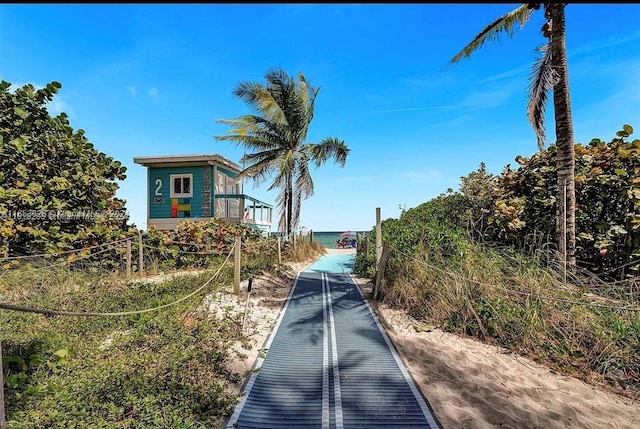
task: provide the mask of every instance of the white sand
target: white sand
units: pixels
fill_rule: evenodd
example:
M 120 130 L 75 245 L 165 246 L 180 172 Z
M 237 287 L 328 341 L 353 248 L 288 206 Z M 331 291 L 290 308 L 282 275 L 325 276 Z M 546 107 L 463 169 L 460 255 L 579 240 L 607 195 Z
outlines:
M 372 303 L 373 307 L 409 371 L 427 399 L 444 428 L 466 429 L 493 428 L 640 428 L 640 403 L 586 384 L 577 379 L 553 373 L 550 369 L 525 358 L 511 354 L 493 346 L 428 327 L 413 320 L 403 312 Z M 248 327 L 254 348 L 248 351 L 238 346 L 237 350 L 247 356 L 233 360 L 229 368 L 240 373 L 251 370 L 261 349 L 274 326 L 298 271 L 304 271 L 310 262 L 290 265 L 292 270 L 275 275 L 254 280 L 249 307 Z M 244 300 L 230 295 L 222 300 L 235 306 L 236 310 L 244 312 Z M 329 254 L 354 253 L 356 249 L 327 249 Z M 367 280 L 356 279 L 366 294 L 372 288 Z M 238 393 L 241 387 L 239 383 L 233 388 Z M 211 306 L 219 310 L 221 302 Z
M 640 428 L 640 403 L 586 384 L 580 380 L 552 372 L 549 368 L 525 358 L 477 341 L 434 329 L 429 332 L 417 332 L 416 327 L 422 326 L 403 312 L 380 305 L 375 309 L 387 332 L 399 351 L 407 367 L 431 405 L 437 417 L 445 428 L 601 428 Z

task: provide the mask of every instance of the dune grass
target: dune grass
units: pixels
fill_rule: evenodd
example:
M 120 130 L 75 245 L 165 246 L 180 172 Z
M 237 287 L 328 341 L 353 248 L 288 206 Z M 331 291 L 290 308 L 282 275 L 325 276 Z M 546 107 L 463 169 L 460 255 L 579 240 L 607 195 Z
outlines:
M 508 249 L 494 249 L 465 240 L 461 234 L 451 231 L 446 237 L 409 247 L 391 243 L 382 291 L 382 300 L 409 313 L 416 318 L 430 322 L 449 332 L 475 337 L 489 343 L 496 344 L 550 366 L 561 373 L 568 374 L 635 399 L 640 398 L 640 309 L 637 283 L 603 284 L 586 273 L 570 275 L 566 284 L 561 268 L 549 266 L 547 257 L 541 254 L 525 256 Z M 369 254 L 365 256 L 361 245 L 356 260 L 356 272 L 371 276 L 375 255 L 368 246 Z

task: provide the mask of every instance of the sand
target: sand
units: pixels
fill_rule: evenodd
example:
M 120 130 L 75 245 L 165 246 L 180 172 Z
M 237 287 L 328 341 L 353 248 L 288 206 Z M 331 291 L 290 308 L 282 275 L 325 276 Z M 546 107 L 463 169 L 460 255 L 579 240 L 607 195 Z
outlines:
M 640 403 L 587 384 L 577 379 L 552 372 L 549 368 L 491 345 L 445 332 L 413 320 L 402 311 L 394 310 L 383 304 L 370 303 L 397 349 L 407 368 L 433 409 L 436 416 L 444 428 L 468 429 L 483 428 L 640 428 Z M 298 272 L 306 269 L 313 261 L 290 265 L 288 270 L 255 279 L 250 297 L 245 327 L 251 339 L 252 349 L 248 351 L 238 344 L 236 349 L 240 355 L 230 362 L 229 368 L 244 375 L 251 370 L 274 326 Z M 246 295 L 240 298 L 228 295 L 210 303 L 210 310 L 220 312 L 222 305 L 244 314 Z M 356 279 L 366 296 L 372 287 L 368 280 Z M 328 249 L 328 253 L 353 253 L 356 249 Z M 242 382 L 231 387 L 236 392 L 240 392 Z

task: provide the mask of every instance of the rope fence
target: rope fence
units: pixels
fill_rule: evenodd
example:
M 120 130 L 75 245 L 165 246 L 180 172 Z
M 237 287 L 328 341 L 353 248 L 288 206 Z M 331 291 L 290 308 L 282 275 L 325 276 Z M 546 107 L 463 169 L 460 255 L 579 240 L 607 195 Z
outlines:
M 188 299 L 200 292 L 216 278 L 220 273 L 222 269 L 230 259 L 234 249 L 232 248 L 224 261 L 209 280 L 192 292 L 170 303 L 146 309 L 117 312 L 86 312 L 70 311 L 47 309 L 39 308 L 0 302 L 0 309 L 34 313 L 50 316 L 70 316 L 93 317 L 117 317 L 148 313 L 169 307 L 175 305 Z
M 206 258 L 217 257 L 222 257 L 235 246 L 235 238 L 233 243 L 192 243 L 145 236 L 141 234 L 136 234 L 107 243 L 52 253 L 10 256 L 0 260 L 0 278 L 9 269 L 28 262 L 31 269 L 49 269 L 66 266 L 77 266 L 80 261 L 88 261 L 98 255 L 104 255 L 109 252 L 113 252 L 110 258 L 104 259 L 110 261 L 109 269 L 122 264 L 121 268 L 126 270 L 128 277 L 134 272 L 142 275 L 148 267 L 154 270 L 161 267 L 170 268 L 188 266 L 192 263 L 199 264 L 206 263 Z M 281 239 L 276 240 L 267 240 L 248 243 L 241 240 L 241 250 L 245 252 L 260 252 L 270 250 L 280 255 Z M 98 260 L 93 265 L 100 265 Z M 189 257 L 196 257 L 195 261 Z M 74 258 L 77 253 L 81 255 Z M 51 263 L 46 261 L 56 261 Z
M 194 251 L 145 244 L 140 234 L 133 236 L 98 245 L 49 254 L 28 255 L 11 257 L 4 260 L 23 260 L 30 258 L 30 262 L 37 261 L 45 264 L 37 267 L 30 266 L 29 273 L 53 269 L 76 264 L 113 251 L 117 252 L 116 257 L 120 259 L 126 259 L 127 278 L 131 275 L 134 262 L 133 251 L 137 250 L 139 254 L 137 261 L 139 274 L 143 274 L 145 266 L 149 267 L 154 264 L 162 265 L 162 262 L 174 262 L 181 256 L 189 257 L 200 256 L 206 258 L 226 256 L 216 273 L 205 284 L 186 296 L 172 303 L 148 309 L 119 312 L 94 312 L 70 311 L 55 309 L 39 308 L 28 305 L 0 302 L 0 309 L 36 313 L 51 316 L 76 316 L 87 317 L 110 316 L 127 316 L 155 311 L 181 302 L 195 295 L 210 283 L 220 272 L 231 256 L 235 255 L 234 293 L 238 293 L 240 269 L 240 254 L 238 250 L 246 251 L 263 250 L 267 247 L 275 246 L 275 242 L 264 241 L 245 244 L 238 235 L 233 243 L 220 246 L 214 251 Z M 173 245 L 201 247 L 215 247 L 209 244 L 201 243 L 190 243 L 175 241 L 163 241 L 162 245 Z M 47 260 L 64 255 L 68 258 L 52 264 L 46 264 Z M 73 258 L 69 256 L 80 252 L 92 252 Z M 1 279 L 12 270 L 0 270 Z M 277 242 L 278 257 L 280 249 L 280 238 Z
M 90 259 L 96 256 L 101 255 L 110 251 L 116 250 L 122 248 L 122 246 L 113 245 L 102 250 L 78 257 L 74 259 L 66 259 L 50 264 L 46 264 L 48 258 L 45 258 L 32 261 L 42 263 L 44 264 L 40 266 L 32 266 L 31 269 L 36 271 L 40 270 L 57 268 L 74 264 L 76 264 L 82 261 Z M 99 248 L 98 246 L 95 246 L 94 249 Z M 0 276 L 7 271 L 3 271 Z M 119 241 L 112 243 L 120 243 Z
M 46 253 L 27 255 L 10 256 L 2 259 L 1 258 L 0 262 L 16 260 L 30 259 L 54 258 L 64 255 L 93 250 L 94 249 L 112 245 L 121 243 L 125 243 L 127 240 L 131 240 L 131 236 L 130 238 L 125 238 L 110 242 L 97 245 L 64 251 L 50 253 Z
M 253 242 L 242 241 L 241 236 L 236 236 L 233 244 L 216 245 L 212 243 L 191 243 L 171 240 L 152 245 L 144 242 L 144 237 L 141 233 L 107 243 L 54 253 L 15 256 L 6 258 L 0 262 L 20 261 L 29 264 L 28 274 L 68 267 L 76 271 L 91 268 L 95 274 L 96 265 L 106 264 L 103 268 L 113 271 L 125 268 L 127 277 L 131 277 L 132 271 L 137 271 L 138 275 L 143 275 L 146 268 L 152 267 L 159 272 L 161 269 L 192 268 L 211 262 L 211 257 L 226 257 L 216 275 L 229 260 L 230 256 L 235 254 L 234 281 L 233 294 L 239 293 L 240 275 L 240 252 L 254 252 L 277 251 L 278 263 L 281 263 L 281 255 L 283 238 L 278 236 L 276 240 L 265 240 Z M 156 308 L 118 312 L 100 312 L 68 311 L 59 309 L 39 308 L 23 304 L 0 302 L 0 309 L 37 313 L 50 316 L 82 316 L 86 317 L 109 316 L 124 316 L 150 312 L 181 302 L 197 293 L 214 279 L 215 275 L 204 285 L 182 299 Z M 0 270 L 0 280 L 4 278 L 4 283 L 16 278 L 7 275 L 14 271 L 10 269 Z M 46 262 L 61 257 L 65 259 L 50 263 Z M 199 251 L 192 251 L 192 247 L 203 248 Z M 99 258 L 113 252 L 107 259 Z M 170 247 L 162 246 L 180 246 L 188 249 Z M 137 259 L 133 253 L 138 253 Z
M 181 250 L 182 249 L 163 248 L 155 246 L 147 245 L 146 244 L 142 246 L 147 249 L 155 250 L 162 253 L 173 253 L 189 255 L 215 256 L 219 256 L 222 254 L 219 252 L 196 252 Z M 231 245 L 232 249 L 234 245 Z M 225 249 L 220 249 L 223 250 Z
M 199 287 L 185 295 L 168 303 L 148 308 L 133 310 L 115 312 L 97 311 L 70 311 L 37 307 L 19 304 L 0 302 L 0 309 L 3 310 L 32 313 L 48 316 L 103 317 L 119 317 L 136 315 L 154 312 L 176 305 L 189 299 L 200 293 L 218 277 L 232 255 L 237 254 L 234 248 L 238 245 L 239 239 L 228 253 L 225 259 L 211 277 Z M 4 428 L 5 418 L 5 408 L 4 393 L 0 397 L 0 426 Z M 0 393 L 2 393 L 2 386 L 4 386 L 4 371 L 0 371 Z M 112 250 L 116 246 L 112 246 L 99 252 L 94 253 L 93 256 Z M 2 357 L 2 342 L 0 339 L 0 357 Z M 127 249 L 130 250 L 130 242 L 127 240 Z M 116 243 L 120 244 L 121 240 Z

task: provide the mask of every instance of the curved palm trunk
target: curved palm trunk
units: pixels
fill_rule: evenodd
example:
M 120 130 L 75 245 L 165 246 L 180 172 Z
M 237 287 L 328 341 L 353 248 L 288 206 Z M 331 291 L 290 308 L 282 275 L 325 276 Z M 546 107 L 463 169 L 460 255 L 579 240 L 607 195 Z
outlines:
M 575 209 L 576 200 L 575 195 L 575 164 L 574 141 L 571 109 L 568 80 L 568 70 L 566 54 L 565 29 L 565 4 L 550 3 L 545 5 L 552 24 L 552 28 L 550 44 L 552 57 L 552 65 L 558 74 L 559 79 L 553 90 L 557 146 L 557 182 L 558 186 L 556 228 L 560 253 L 566 249 L 567 266 L 572 270 L 575 268 L 576 262 L 575 254 L 576 250 Z
M 285 225 L 286 234 L 290 235 L 293 228 L 292 223 L 293 203 L 294 205 L 293 196 L 293 175 L 291 171 L 287 176 L 286 191 L 285 203 L 286 207 L 285 218 Z

